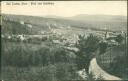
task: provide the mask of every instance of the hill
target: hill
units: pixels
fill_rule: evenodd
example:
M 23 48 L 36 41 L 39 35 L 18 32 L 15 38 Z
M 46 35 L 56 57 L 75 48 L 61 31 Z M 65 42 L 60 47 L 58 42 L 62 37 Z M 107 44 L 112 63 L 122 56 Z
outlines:
M 5 30 L 5 28 L 1 31 L 4 31 L 6 33 L 10 31 L 14 31 L 11 29 L 15 29 L 17 24 L 18 25 L 20 26 L 18 26 L 19 30 L 16 29 L 17 32 L 22 30 L 27 32 L 29 32 L 25 34 L 37 34 L 40 30 L 45 31 L 49 31 L 49 27 L 52 28 L 56 29 L 57 28 L 65 28 L 70 27 L 70 29 L 75 28 L 87 30 L 85 29 L 89 29 L 97 31 L 97 30 L 104 31 L 104 30 L 106 27 L 108 31 L 126 31 L 127 27 L 127 21 L 126 23 L 127 19 L 125 16 L 112 16 L 106 15 L 108 16 L 104 15 L 78 15 L 73 17 L 69 17 L 67 18 L 55 16 L 56 17 L 52 16 L 53 17 L 49 16 L 44 17 L 34 16 L 17 15 L 3 14 L 2 15 L 2 26 L 7 28 Z M 30 26 L 31 24 L 32 28 L 31 30 L 28 26 L 29 25 Z M 24 25 L 22 23 L 23 21 Z M 27 28 L 28 29 L 24 29 L 26 28 L 27 27 Z M 25 28 L 24 26 L 25 26 L 26 26 Z
M 127 28 L 127 16 L 113 15 L 93 15 L 79 14 L 81 15 L 72 16 L 74 17 L 70 17 L 67 19 L 74 20 L 80 22 L 86 23 L 84 22 L 89 23 L 95 28 L 102 29 L 107 28 L 109 30 L 113 30 L 118 31 L 123 30 L 124 32 Z

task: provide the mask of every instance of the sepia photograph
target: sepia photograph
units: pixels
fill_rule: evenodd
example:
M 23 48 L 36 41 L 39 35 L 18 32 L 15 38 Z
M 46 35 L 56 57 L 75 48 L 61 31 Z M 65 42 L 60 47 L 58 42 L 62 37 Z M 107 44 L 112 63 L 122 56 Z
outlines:
M 4 81 L 98 81 L 110 81 L 108 80 L 115 81 L 123 81 L 128 80 L 128 64 L 127 41 L 128 36 L 127 33 L 127 1 L 1 1 L 1 17 L 0 15 L 1 21 L 1 75 L 0 79 Z

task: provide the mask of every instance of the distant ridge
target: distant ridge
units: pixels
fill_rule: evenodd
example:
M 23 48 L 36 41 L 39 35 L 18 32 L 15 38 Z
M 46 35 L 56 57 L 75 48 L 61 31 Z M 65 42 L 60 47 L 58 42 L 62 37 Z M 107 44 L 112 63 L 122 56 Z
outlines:
M 127 20 L 127 16 L 115 15 L 90 15 L 85 14 L 81 14 L 67 18 L 73 20 L 86 21 L 101 21 L 99 22 L 106 21 L 120 21 L 118 22 L 122 21 L 126 22 Z
M 92 15 L 82 14 L 71 17 L 63 17 L 51 15 L 52 16 L 42 16 L 44 17 L 39 16 L 35 16 L 21 15 L 6 14 L 2 14 L 2 16 L 8 19 L 10 19 L 17 22 L 22 21 L 27 22 L 25 23 L 29 23 L 35 26 L 37 26 L 37 29 L 39 26 L 39 29 L 43 28 L 47 28 L 46 23 L 52 24 L 56 24 L 54 23 L 58 24 L 59 27 L 61 25 L 74 27 L 78 28 L 87 29 L 100 30 L 104 30 L 105 28 L 110 31 L 126 31 L 127 27 L 127 18 L 126 16 L 114 15 Z

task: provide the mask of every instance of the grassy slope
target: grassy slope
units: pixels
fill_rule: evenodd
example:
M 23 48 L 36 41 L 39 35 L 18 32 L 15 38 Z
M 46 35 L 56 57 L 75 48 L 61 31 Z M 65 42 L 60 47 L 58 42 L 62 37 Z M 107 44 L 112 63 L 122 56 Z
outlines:
M 120 45 L 122 46 L 117 46 L 110 49 L 105 53 L 99 57 L 97 59 L 98 64 L 106 71 L 111 74 L 115 75 L 119 77 L 124 78 L 126 79 L 128 74 L 127 67 L 128 69 L 127 59 L 125 51 L 126 51 L 125 45 Z M 104 62 L 106 63 L 103 63 Z

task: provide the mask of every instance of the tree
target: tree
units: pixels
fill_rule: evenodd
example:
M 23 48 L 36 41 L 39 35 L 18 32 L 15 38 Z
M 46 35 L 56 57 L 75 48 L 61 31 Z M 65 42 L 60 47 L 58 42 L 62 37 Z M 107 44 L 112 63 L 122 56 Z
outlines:
M 97 49 L 99 44 L 99 38 L 98 37 L 93 35 L 94 34 L 90 34 L 89 37 L 88 35 L 86 39 L 85 35 L 81 36 L 83 35 L 79 35 L 79 39 L 76 45 L 76 47 L 80 50 L 76 53 L 77 57 L 77 62 L 76 60 L 79 69 L 85 69 L 86 73 L 86 75 L 87 73 L 89 77 L 89 72 L 88 74 L 89 69 L 89 65 L 91 60 L 94 56 L 94 51 L 95 53 Z
M 99 51 L 100 53 L 98 54 L 102 54 L 105 53 L 108 46 L 109 45 L 105 42 L 101 42 L 100 44 L 99 42 Z
M 120 34 L 116 36 L 118 37 L 115 38 L 115 41 L 119 43 L 120 44 L 121 44 L 123 40 L 123 36 Z

